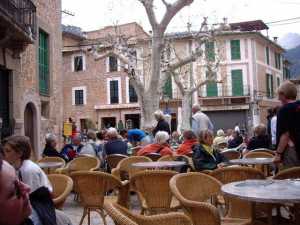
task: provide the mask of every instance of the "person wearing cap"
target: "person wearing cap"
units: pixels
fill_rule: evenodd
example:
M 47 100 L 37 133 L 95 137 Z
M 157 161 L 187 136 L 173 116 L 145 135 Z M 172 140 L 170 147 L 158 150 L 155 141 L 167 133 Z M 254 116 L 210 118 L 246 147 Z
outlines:
M 225 133 L 222 129 L 219 129 L 217 132 L 217 134 L 213 141 L 213 144 L 214 148 L 219 149 L 221 145 L 222 147 L 224 146 L 226 147 L 227 146 L 227 142 L 226 138 Z

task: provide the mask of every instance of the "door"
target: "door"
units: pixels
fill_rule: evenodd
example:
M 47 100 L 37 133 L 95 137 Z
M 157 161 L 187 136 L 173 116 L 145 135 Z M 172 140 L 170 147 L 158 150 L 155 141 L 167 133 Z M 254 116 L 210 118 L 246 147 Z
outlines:
M 104 128 L 116 127 L 116 118 L 114 117 L 103 117 L 102 120 L 102 124 L 101 122 L 102 128 Z
M 0 139 L 10 135 L 11 133 L 10 127 L 9 124 L 10 113 L 9 106 L 9 71 L 4 69 L 0 69 L 0 117 L 2 120 L 2 127 L 0 135 Z
M 232 95 L 235 96 L 243 96 L 243 75 L 242 70 L 232 70 L 231 74 L 232 84 Z
M 125 117 L 125 121 L 131 120 L 129 121 L 131 121 L 130 124 L 130 126 L 128 122 L 125 124 L 129 127 L 125 127 L 128 129 L 136 129 L 134 128 L 139 129 L 140 127 L 140 114 L 126 114 Z
M 35 124 L 35 116 L 34 107 L 32 103 L 28 103 L 25 108 L 24 115 L 24 126 L 25 136 L 29 137 L 31 145 L 33 149 L 34 150 L 37 150 L 35 144 L 35 133 L 36 129 Z M 36 156 L 35 151 L 31 153 L 31 159 L 33 159 L 34 160 Z

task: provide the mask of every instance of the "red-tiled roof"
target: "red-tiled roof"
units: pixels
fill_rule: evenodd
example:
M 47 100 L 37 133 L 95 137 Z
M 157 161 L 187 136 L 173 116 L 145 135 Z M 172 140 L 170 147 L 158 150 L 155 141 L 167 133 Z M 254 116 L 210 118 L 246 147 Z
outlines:
M 254 21 L 248 21 L 236 23 L 230 23 L 230 26 L 232 30 L 250 31 L 256 31 L 268 29 L 270 28 L 261 20 L 256 20 Z

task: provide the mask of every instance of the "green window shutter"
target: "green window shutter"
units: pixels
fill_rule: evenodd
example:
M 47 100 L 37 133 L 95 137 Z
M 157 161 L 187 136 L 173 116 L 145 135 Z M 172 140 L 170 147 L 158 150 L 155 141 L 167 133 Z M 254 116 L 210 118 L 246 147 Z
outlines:
M 273 98 L 274 93 L 273 92 L 273 78 L 272 74 L 266 74 L 266 90 L 267 94 L 266 92 L 268 98 Z
M 266 47 L 266 62 L 269 66 L 270 63 L 270 60 L 269 47 Z M 275 56 L 275 61 L 276 61 L 276 57 Z M 275 63 L 276 63 L 276 62 L 275 62 Z
M 49 55 L 48 38 L 48 34 L 43 31 L 40 30 L 39 33 L 39 58 L 38 56 L 39 62 L 39 86 L 40 94 L 43 95 L 49 95 Z
M 240 44 L 240 40 L 232 40 L 230 41 L 231 51 L 231 60 L 240 60 L 241 58 Z
M 168 96 L 171 100 L 172 98 L 172 79 L 170 75 L 168 79 L 167 79 L 163 89 L 163 95 L 166 96 Z
M 138 97 L 135 90 L 133 86 L 129 83 L 129 102 L 132 103 L 134 102 L 138 102 Z
M 210 61 L 215 61 L 215 49 L 214 42 L 212 41 L 207 41 L 205 44 L 205 55 L 207 60 Z
M 231 71 L 232 87 L 232 95 L 235 96 L 242 96 L 244 95 L 243 86 L 243 74 L 242 70 L 238 69 L 239 70 L 233 70 Z
M 273 83 L 274 85 L 273 78 L 273 77 L 270 73 L 270 82 L 271 86 L 270 84 L 271 91 L 270 89 L 271 96 L 269 97 L 273 98 L 274 96 L 274 89 L 273 85 L 274 87 Z
M 119 96 L 118 85 L 118 81 L 116 80 L 112 80 L 114 81 L 110 81 L 110 102 L 111 104 L 115 104 L 119 103 Z
M 218 92 L 217 83 L 215 81 L 211 81 L 207 83 L 206 86 L 207 97 L 214 97 L 218 96 Z M 206 73 L 206 77 L 208 77 L 208 73 Z

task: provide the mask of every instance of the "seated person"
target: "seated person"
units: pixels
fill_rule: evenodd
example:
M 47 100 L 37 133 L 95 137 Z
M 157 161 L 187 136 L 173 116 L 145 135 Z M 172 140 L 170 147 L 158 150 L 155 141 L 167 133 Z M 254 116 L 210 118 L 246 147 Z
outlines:
M 58 157 L 62 158 L 66 161 L 68 161 L 68 157 L 67 156 L 62 154 L 56 150 L 57 143 L 57 139 L 55 135 L 50 133 L 46 135 L 45 142 L 46 142 L 45 147 L 43 151 L 43 156 L 52 157 Z
M 135 146 L 139 144 L 143 139 L 144 138 L 146 137 L 146 133 L 142 130 L 138 129 L 130 129 L 129 131 L 128 129 L 127 135 L 127 139 L 131 144 Z
M 233 137 L 232 139 L 228 141 L 228 148 L 235 148 L 239 146 L 243 143 L 243 138 L 238 131 L 233 131 L 232 135 Z
M 29 199 L 30 187 L 18 179 L 15 172 L 14 168 L 5 161 L 2 161 L 0 156 L 0 205 L 1 208 L 0 213 L 0 225 L 38 225 L 42 224 L 40 219 L 36 212 L 32 207 Z M 56 225 L 71 225 L 71 222 L 64 213 L 55 209 L 56 219 Z
M 128 148 L 127 143 L 122 140 L 119 136 L 118 131 L 114 128 L 109 128 L 107 131 L 107 139 L 108 137 L 107 143 L 104 144 L 104 155 L 119 154 L 127 155 L 127 152 Z
M 216 150 L 212 148 L 213 142 L 213 134 L 210 130 L 205 130 L 200 132 L 199 137 L 199 144 L 195 145 L 193 148 L 193 157 L 192 157 L 194 165 L 197 171 L 208 170 L 213 170 L 221 167 L 225 164 L 222 164 L 228 160 Z
M 80 152 L 82 148 L 85 145 L 81 144 L 81 139 L 80 135 L 77 134 L 72 137 L 72 142 L 71 144 L 67 144 L 62 148 L 61 153 L 62 154 L 68 157 L 68 161 L 70 161 L 74 159 Z
M 19 179 L 26 184 L 30 186 L 32 192 L 43 186 L 48 188 L 49 191 L 52 192 L 52 187 L 50 182 L 47 177 L 47 176 L 44 172 L 37 164 L 30 160 L 31 152 L 33 152 L 30 142 L 29 138 L 25 136 L 11 136 L 3 139 L 3 145 L 4 159 L 14 167 L 17 172 Z
M 217 131 L 217 135 L 214 139 L 213 144 L 214 148 L 218 149 L 221 148 L 225 148 L 227 147 L 227 143 L 225 135 L 225 132 L 221 129 Z
M 98 149 L 96 143 L 96 135 L 94 131 L 88 131 L 87 136 L 87 141 L 85 145 L 81 148 L 80 152 L 77 153 L 80 155 L 84 155 L 95 156 L 93 157 L 98 156 Z
M 170 145 L 173 146 L 178 146 L 180 143 L 180 135 L 177 131 L 173 131 L 175 132 L 172 132 L 171 136 Z
M 165 131 L 158 131 L 155 136 L 154 143 L 146 146 L 139 150 L 137 153 L 138 156 L 143 156 L 147 155 L 151 153 L 158 153 L 163 156 L 166 155 L 173 155 L 173 152 L 168 143 L 169 138 L 169 134 Z
M 254 128 L 254 137 L 253 137 L 250 139 L 246 149 L 243 154 L 245 154 L 249 152 L 250 151 L 261 148 L 269 148 L 269 139 L 267 135 L 267 130 L 265 125 L 264 124 L 260 124 Z
M 176 152 L 177 155 L 186 155 L 192 153 L 192 147 L 198 143 L 196 136 L 192 130 L 185 130 L 183 133 L 183 142 L 179 147 Z

